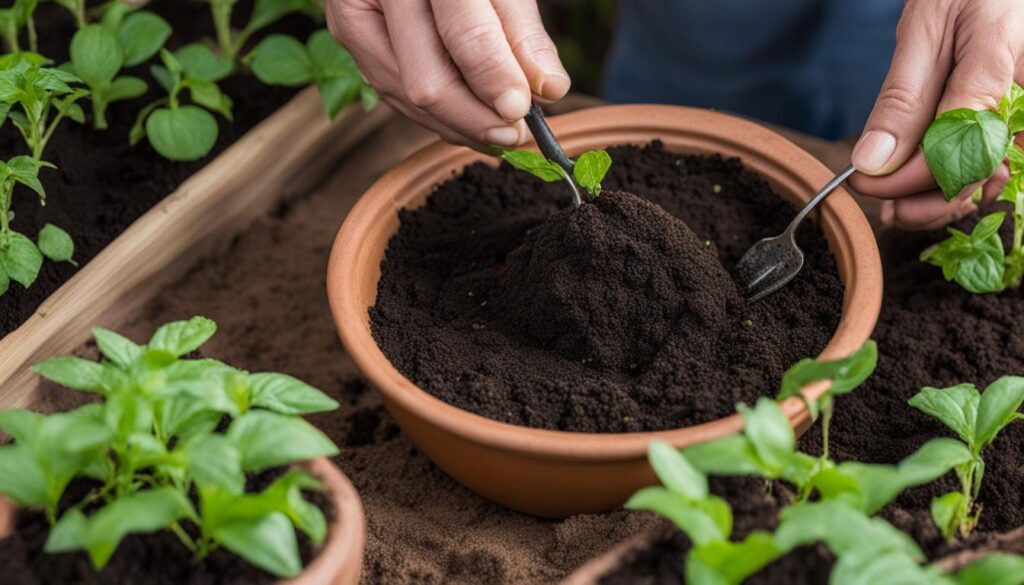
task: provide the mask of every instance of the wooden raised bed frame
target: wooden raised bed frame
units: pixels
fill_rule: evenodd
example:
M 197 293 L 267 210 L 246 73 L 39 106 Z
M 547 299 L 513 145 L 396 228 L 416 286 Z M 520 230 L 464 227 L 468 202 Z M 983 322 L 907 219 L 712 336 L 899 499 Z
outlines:
M 92 325 L 117 328 L 164 286 L 182 276 L 196 261 L 229 241 L 283 197 L 313 189 L 341 157 L 387 119 L 391 112 L 384 106 L 364 114 L 361 104 L 352 105 L 332 123 L 325 115 L 315 88 L 307 88 L 228 148 L 130 226 L 40 305 L 26 322 L 0 340 L 0 409 L 29 407 L 39 382 L 28 366 L 47 358 L 68 354 L 90 338 Z

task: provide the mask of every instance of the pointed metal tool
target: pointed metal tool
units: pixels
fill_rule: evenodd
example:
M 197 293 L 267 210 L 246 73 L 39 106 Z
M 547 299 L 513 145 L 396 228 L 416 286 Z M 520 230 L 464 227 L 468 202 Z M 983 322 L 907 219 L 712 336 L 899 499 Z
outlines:
M 545 119 L 541 110 L 536 104 L 532 104 L 525 120 L 540 150 L 544 157 L 560 166 L 565 172 L 565 177 L 572 190 L 573 204 L 577 209 L 582 204 L 581 189 L 573 175 L 574 160 L 569 158 L 553 134 Z

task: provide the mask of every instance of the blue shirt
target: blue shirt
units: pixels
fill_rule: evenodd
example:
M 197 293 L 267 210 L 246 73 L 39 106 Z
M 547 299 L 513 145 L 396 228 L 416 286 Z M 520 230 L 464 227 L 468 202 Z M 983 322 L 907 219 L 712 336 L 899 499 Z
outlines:
M 612 102 L 668 103 L 720 109 L 771 122 L 831 140 L 860 134 L 887 72 L 895 44 L 895 29 L 904 3 L 900 0 L 621 0 L 618 28 L 605 78 L 604 96 Z

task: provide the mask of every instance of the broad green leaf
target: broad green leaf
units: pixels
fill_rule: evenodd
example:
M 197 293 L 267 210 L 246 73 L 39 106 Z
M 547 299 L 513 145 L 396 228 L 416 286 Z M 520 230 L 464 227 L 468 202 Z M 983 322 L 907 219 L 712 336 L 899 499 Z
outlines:
M 30 239 L 19 233 L 11 231 L 5 234 L 0 233 L 0 265 L 9 277 L 26 288 L 32 285 L 37 277 L 43 261 L 43 255 Z
M 1024 585 L 1024 556 L 995 553 L 971 563 L 958 572 L 955 576 L 955 584 L 960 585 Z
M 671 491 L 692 500 L 698 500 L 706 498 L 708 494 L 708 482 L 706 477 L 691 465 L 687 459 L 676 449 L 667 443 L 656 440 L 650 443 L 648 451 L 648 460 L 662 484 Z
M 653 511 L 673 522 L 676 526 L 686 534 L 696 546 L 703 546 L 711 542 L 727 540 L 728 536 L 714 517 L 679 495 L 660 487 L 646 487 L 634 493 L 624 506 L 632 510 L 640 509 Z
M 361 79 L 353 76 L 340 76 L 318 79 L 316 82 L 317 88 L 327 114 L 330 119 L 334 119 L 344 108 L 353 103 L 359 98 L 363 83 Z
M 78 508 L 71 508 L 63 515 L 50 531 L 44 546 L 44 551 L 51 554 L 72 552 L 85 549 L 87 545 L 88 519 Z
M 245 477 L 241 465 L 241 456 L 237 447 L 222 435 L 200 436 L 183 446 L 186 453 L 188 471 L 192 479 L 201 487 L 215 486 L 223 489 L 232 494 L 242 494 L 245 487 Z
M 104 568 L 123 537 L 129 534 L 149 533 L 164 529 L 178 520 L 195 517 L 195 513 L 190 502 L 182 493 L 173 488 L 165 487 L 119 497 L 88 519 L 88 526 L 85 537 L 87 550 L 94 566 L 98 569 Z
M 319 545 L 327 538 L 327 524 L 323 514 L 317 506 L 304 499 L 302 495 L 302 489 L 322 491 L 322 485 L 313 477 L 304 471 L 293 470 L 275 480 L 270 486 L 261 493 L 259 497 L 271 500 L 279 512 L 283 512 L 290 519 L 294 526 L 309 536 L 313 543 Z
M 743 432 L 750 440 L 759 457 L 767 466 L 777 469 L 783 468 L 794 451 L 795 447 L 795 435 L 789 421 L 778 405 L 768 397 L 762 397 L 757 402 L 754 409 L 739 404 L 738 409 L 744 420 L 744 427 Z
M 877 344 L 872 340 L 868 340 L 864 345 L 850 356 L 838 360 L 820 361 L 809 359 L 802 360 L 787 370 L 783 376 L 780 391 L 776 399 L 781 400 L 794 396 L 802 396 L 801 391 L 803 387 L 812 382 L 831 379 L 832 385 L 828 391 L 829 395 L 839 395 L 851 392 L 866 380 L 874 370 L 877 363 Z M 816 409 L 812 409 L 812 413 L 816 414 Z
M 977 247 L 967 252 L 960 260 L 956 270 L 955 280 L 965 289 L 975 294 L 982 293 L 997 292 L 1003 289 L 1004 267 L 1004 253 L 1001 242 L 996 234 L 990 238 L 987 245 Z
M 215 529 L 214 536 L 225 548 L 255 565 L 279 577 L 293 577 L 301 573 L 302 567 L 294 530 L 288 518 L 283 513 L 276 512 L 257 518 L 246 518 L 225 524 Z
M 988 215 L 978 222 L 971 234 L 971 240 L 974 242 L 980 242 L 988 239 L 995 234 L 997 234 L 1005 219 L 1005 212 L 995 212 Z
M 86 391 L 103 391 L 104 387 L 102 364 L 76 357 L 57 357 L 36 364 L 31 368 L 34 372 L 51 381 L 66 387 Z
M 38 177 L 39 171 L 43 168 L 57 168 L 53 165 L 44 161 L 38 161 L 28 156 L 16 156 L 7 161 L 6 170 L 1 176 L 8 176 L 14 179 L 18 183 L 23 185 L 33 190 L 39 196 L 41 200 L 45 200 L 45 191 Z
M 123 51 L 125 67 L 132 67 L 140 64 L 151 58 L 161 49 L 171 33 L 171 27 L 163 18 L 151 12 L 141 11 L 126 16 L 117 29 L 117 35 Z
M 113 102 L 137 98 L 145 94 L 148 89 L 146 82 L 139 78 L 131 76 L 122 76 L 114 79 L 114 80 L 105 92 L 104 97 L 108 103 Z
M 4 494 L 22 507 L 36 507 L 43 506 L 47 501 L 47 483 L 46 472 L 40 465 L 35 457 L 31 446 L 27 445 L 18 444 L 9 446 L 0 446 L 0 493 Z
M 936 525 L 940 530 L 945 538 L 950 539 L 957 530 L 960 518 L 960 512 L 966 504 L 964 495 L 959 492 L 950 492 L 940 497 L 934 498 L 931 503 L 930 510 L 932 518 Z
M 1002 162 L 1010 142 L 1009 128 L 997 113 L 961 108 L 941 114 L 929 127 L 924 137 L 922 145 L 927 165 L 936 179 L 947 200 L 952 200 L 968 185 L 988 178 Z
M 127 338 L 113 331 L 100 327 L 93 327 L 93 335 L 102 354 L 110 361 L 125 370 L 142 357 L 142 348 Z
M 983 448 L 994 440 L 1000 430 L 1014 420 L 1024 399 L 1024 377 L 1012 376 L 1004 376 L 988 386 L 982 394 L 978 408 L 974 442 L 978 449 Z
M 962 440 L 970 445 L 974 445 L 976 417 L 981 395 L 973 384 L 960 384 L 955 386 L 944 388 L 925 387 L 908 401 L 910 405 L 924 413 L 938 419 L 957 434 Z
M 764 532 L 754 532 L 738 543 L 726 541 L 714 542 L 691 550 L 687 558 L 688 572 L 690 564 L 699 563 L 722 578 L 724 583 L 737 585 L 750 576 L 758 572 L 779 557 L 780 552 L 775 545 L 771 535 Z M 697 581 L 688 577 L 688 581 Z
M 865 547 L 851 552 L 839 558 L 832 570 L 829 581 L 829 585 L 940 585 L 943 579 L 937 570 L 920 566 L 915 559 L 898 550 L 887 550 L 879 551 L 869 547 Z
M 0 431 L 7 432 L 17 442 L 32 443 L 39 429 L 45 420 L 43 415 L 30 411 L 19 409 L 0 411 Z
M 842 502 L 831 501 L 796 505 L 782 511 L 782 519 L 775 533 L 775 544 L 785 553 L 797 547 L 817 543 L 824 543 L 836 556 L 843 556 L 857 549 L 869 546 L 876 551 L 893 550 L 900 551 L 916 560 L 924 560 L 924 555 L 912 539 L 880 518 L 870 518 L 859 511 Z
M 254 49 L 253 56 L 250 66 L 253 73 L 264 84 L 291 87 L 297 87 L 307 85 L 313 81 L 312 61 L 305 45 L 292 37 L 280 34 L 275 34 L 267 37 Z
M 565 178 L 565 173 L 562 168 L 555 163 L 547 160 L 543 155 L 530 151 L 516 151 L 506 150 L 502 152 L 502 159 L 509 163 L 516 169 L 527 172 L 546 182 L 553 182 Z
M 71 42 L 70 49 L 71 62 L 74 67 L 76 75 L 94 90 L 102 90 L 108 87 L 122 67 L 124 60 L 121 47 L 117 37 L 105 26 L 98 24 L 91 24 L 76 32 Z
M 703 473 L 710 475 L 752 475 L 759 474 L 767 476 L 776 471 L 763 466 L 754 447 L 748 438 L 742 435 L 731 435 L 686 448 L 683 453 L 696 469 Z
M 198 79 L 190 79 L 187 84 L 189 88 L 191 97 L 195 103 L 220 114 L 229 120 L 232 120 L 232 111 L 233 103 L 231 99 L 219 89 L 216 83 Z
M 177 50 L 174 55 L 186 77 L 214 82 L 220 81 L 230 75 L 234 70 L 234 63 L 230 60 L 220 57 L 208 46 L 198 43 L 194 43 Z
M 148 343 L 148 347 L 163 350 L 180 357 L 196 350 L 212 337 L 216 333 L 217 327 L 214 321 L 200 316 L 195 316 L 188 320 L 171 322 L 159 327 Z
M 248 376 L 249 387 L 251 394 L 251 406 L 265 408 L 283 414 L 291 414 L 296 415 L 335 410 L 339 406 L 337 402 L 319 390 L 293 377 L 284 374 L 274 373 L 256 373 Z
M 238 448 L 242 456 L 242 463 L 244 471 L 256 473 L 278 466 L 323 456 L 337 455 L 338 449 L 323 433 L 307 422 L 299 418 L 261 410 L 252 410 L 236 419 L 228 429 L 227 436 Z
M 190 161 L 197 160 L 208 154 L 215 144 L 219 130 L 217 122 L 209 112 L 197 106 L 185 105 L 176 109 L 160 108 L 152 112 L 145 122 L 146 135 L 154 149 L 165 158 L 174 161 Z
M 38 237 L 38 248 L 43 255 L 53 261 L 71 261 L 74 254 L 74 242 L 68 233 L 62 229 L 52 224 L 48 223 L 40 230 Z
M 578 158 L 573 167 L 573 174 L 578 184 L 596 197 L 601 194 L 601 183 L 612 163 L 611 158 L 605 150 L 597 150 L 583 153 Z
M 307 46 L 315 71 L 314 77 L 318 79 L 337 77 L 350 77 L 362 79 L 352 55 L 342 46 L 338 42 L 328 30 L 321 29 L 312 33 L 307 42 Z
M 249 21 L 246 26 L 247 32 L 254 32 L 262 29 L 272 24 L 288 14 L 299 12 L 307 8 L 310 4 L 310 0 L 256 0 L 254 4 L 252 14 Z

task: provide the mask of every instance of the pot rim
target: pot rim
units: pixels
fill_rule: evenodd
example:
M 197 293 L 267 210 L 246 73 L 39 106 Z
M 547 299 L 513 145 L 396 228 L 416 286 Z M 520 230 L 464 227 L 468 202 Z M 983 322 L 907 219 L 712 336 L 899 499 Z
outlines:
M 630 460 L 645 456 L 650 441 L 657 439 L 679 446 L 739 433 L 744 423 L 738 414 L 687 427 L 652 432 L 592 433 L 540 429 L 508 424 L 460 409 L 437 398 L 417 386 L 394 367 L 376 343 L 367 324 L 368 306 L 360 306 L 353 285 L 358 269 L 370 252 L 364 243 L 389 216 L 393 217 L 415 195 L 404 189 L 427 180 L 423 175 L 436 168 L 461 168 L 475 161 L 498 162 L 492 157 L 438 141 L 414 153 L 380 178 L 349 211 L 334 243 L 328 265 L 327 286 L 331 312 L 344 347 L 361 372 L 384 397 L 448 433 L 481 445 L 535 458 L 580 461 Z M 646 133 L 650 140 L 683 127 L 715 146 L 725 143 L 743 159 L 745 154 L 768 160 L 775 168 L 799 182 L 817 186 L 824 185 L 834 174 L 813 156 L 775 132 L 754 122 L 709 110 L 667 105 L 615 105 L 590 108 L 549 118 L 549 124 L 567 148 L 599 133 L 607 144 L 636 143 L 637 134 Z M 844 239 L 852 253 L 849 282 L 844 282 L 844 303 L 839 325 L 817 359 L 839 359 L 856 351 L 871 335 L 881 307 L 881 263 L 871 227 L 856 201 L 841 187 L 824 201 L 815 214 L 829 213 L 835 217 L 836 237 Z M 800 397 L 790 397 L 780 405 L 795 428 L 804 428 L 811 422 L 808 409 Z M 828 381 L 806 385 L 801 393 L 809 400 L 816 400 L 829 386 Z M 814 191 L 795 194 L 806 202 Z M 852 319 L 854 313 L 868 318 Z

